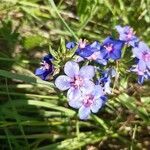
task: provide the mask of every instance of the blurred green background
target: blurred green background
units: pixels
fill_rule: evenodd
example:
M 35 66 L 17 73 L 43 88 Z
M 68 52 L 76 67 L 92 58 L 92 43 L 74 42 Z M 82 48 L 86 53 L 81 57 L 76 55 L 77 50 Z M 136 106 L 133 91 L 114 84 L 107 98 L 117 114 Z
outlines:
M 42 81 L 34 75 L 35 68 L 38 67 L 41 59 L 45 54 L 49 52 L 49 47 L 52 47 L 51 53 L 57 53 L 60 48 L 60 39 L 65 39 L 66 42 L 71 40 L 76 41 L 80 38 L 85 38 L 90 41 L 97 40 L 102 42 L 105 37 L 109 35 L 116 35 L 114 28 L 117 25 L 130 25 L 135 30 L 138 37 L 150 46 L 150 0 L 54 0 L 0 0 L 0 92 L 0 150 L 28 150 L 32 149 L 39 150 L 71 150 L 75 149 L 96 150 L 129 150 L 148 150 L 150 146 L 150 85 L 147 81 L 143 86 L 139 86 L 136 82 L 136 76 L 127 72 L 132 63 L 130 48 L 125 52 L 125 57 L 121 61 L 119 70 L 120 74 L 120 78 L 113 95 L 110 96 L 106 106 L 97 114 L 92 116 L 89 121 L 82 121 L 78 119 L 76 111 L 71 109 L 67 104 L 65 95 L 53 87 L 53 77 L 51 77 L 51 82 Z M 55 62 L 56 66 L 56 73 L 59 71 L 58 68 L 62 67 L 67 59 L 65 56 L 69 55 L 66 50 L 64 53 L 59 55 L 58 61 Z

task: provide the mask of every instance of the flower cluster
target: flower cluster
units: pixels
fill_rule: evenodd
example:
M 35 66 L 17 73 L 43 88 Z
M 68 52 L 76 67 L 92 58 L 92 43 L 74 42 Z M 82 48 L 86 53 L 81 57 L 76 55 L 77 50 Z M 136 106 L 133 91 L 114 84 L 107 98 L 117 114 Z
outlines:
M 55 83 L 56 87 L 63 91 L 68 90 L 67 95 L 68 101 L 70 106 L 74 108 L 79 109 L 79 115 L 80 119 L 87 119 L 91 111 L 95 113 L 101 108 L 103 100 L 101 97 L 104 96 L 104 93 L 101 86 L 100 85 L 96 85 L 92 82 L 95 74 L 95 70 L 93 66 L 89 65 L 84 66 L 80 68 L 79 67 L 78 63 L 77 63 L 73 61 L 69 61 L 65 64 L 64 71 L 66 75 L 60 75 L 55 81 Z
M 90 43 L 86 40 L 80 40 L 77 42 L 70 41 L 66 45 L 67 50 L 69 51 L 76 47 L 77 47 L 73 60 L 67 62 L 64 66 L 64 71 L 65 75 L 61 75 L 56 78 L 55 83 L 56 87 L 62 91 L 67 91 L 67 96 L 68 104 L 72 107 L 79 110 L 78 113 L 80 119 L 86 119 L 90 117 L 91 112 L 96 113 L 98 112 L 100 108 L 104 105 L 107 99 L 107 94 L 112 94 L 111 85 L 113 84 L 112 79 L 114 76 L 117 80 L 119 74 L 116 70 L 112 62 L 116 62 L 117 63 L 122 56 L 122 50 L 125 45 L 132 48 L 132 57 L 136 60 L 135 64 L 130 69 L 130 71 L 135 72 L 138 76 L 138 83 L 141 84 L 143 83 L 145 79 L 150 79 L 150 50 L 147 45 L 143 42 L 139 40 L 132 28 L 128 26 L 122 27 L 119 25 L 115 27 L 115 28 L 119 34 L 118 40 L 111 36 L 108 36 L 101 44 L 97 41 Z M 54 67 L 52 63 L 53 59 L 51 54 L 44 56 L 42 66 L 36 70 L 35 74 L 40 77 L 44 80 L 46 80 L 48 75 L 52 74 L 55 66 Z M 86 63 L 88 65 L 82 65 Z

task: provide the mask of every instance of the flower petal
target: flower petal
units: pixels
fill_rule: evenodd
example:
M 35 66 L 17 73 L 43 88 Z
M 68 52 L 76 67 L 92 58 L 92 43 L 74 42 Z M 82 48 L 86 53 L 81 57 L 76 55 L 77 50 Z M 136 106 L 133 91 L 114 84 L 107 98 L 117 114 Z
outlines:
M 96 100 L 95 100 L 91 107 L 91 111 L 94 113 L 97 113 L 102 106 L 103 102 L 100 98 Z
M 110 85 L 111 81 L 109 76 L 107 79 L 107 81 L 104 86 L 104 89 L 105 93 L 111 94 L 111 89 Z
M 140 59 L 142 58 L 142 53 L 141 53 L 139 48 L 138 47 L 134 47 L 132 50 L 133 54 L 133 57 L 136 57 Z
M 84 48 L 78 48 L 76 52 L 76 54 L 84 58 L 87 57 L 89 57 L 91 54 L 92 56 L 93 50 L 90 46 L 91 45 L 86 45 L 86 47 Z
M 70 106 L 76 109 L 80 108 L 82 106 L 82 102 L 81 97 L 80 98 L 69 100 L 69 102 L 68 102 Z
M 124 32 L 123 31 L 123 27 L 119 26 L 121 25 L 116 25 L 118 26 L 115 26 L 115 29 L 120 33 Z
M 94 89 L 93 90 L 92 95 L 94 95 L 95 99 L 97 99 L 104 95 L 103 88 L 99 85 L 95 85 Z
M 75 42 L 68 42 L 66 45 L 67 50 L 68 49 L 71 49 L 75 47 Z
M 121 57 L 121 49 L 117 50 L 113 50 L 115 51 L 109 53 L 110 58 L 114 60 L 120 59 Z
M 73 76 L 78 75 L 79 71 L 79 66 L 76 62 L 72 61 L 68 61 L 65 65 L 64 70 L 65 74 L 70 77 L 75 77 Z
M 84 66 L 80 69 L 79 74 L 81 76 L 84 78 L 91 79 L 93 78 L 95 74 L 95 70 L 93 66 L 87 65 L 89 66 Z
M 84 120 L 88 119 L 89 116 L 91 112 L 89 107 L 85 107 L 83 106 L 79 109 L 79 113 L 78 114 L 80 119 Z
M 114 45 L 114 49 L 111 53 L 110 51 L 110 57 L 114 60 L 122 58 L 121 57 L 121 51 L 124 44 L 124 42 L 119 40 L 113 40 Z
M 146 69 L 146 64 L 143 60 L 139 60 L 138 64 L 138 68 L 139 70 L 144 72 Z
M 70 87 L 70 78 L 68 76 L 62 75 L 58 77 L 57 77 L 55 81 L 55 84 L 57 88 L 63 91 L 69 89 Z
M 81 97 L 81 93 L 80 89 L 76 88 L 70 88 L 67 93 L 67 97 L 69 100 L 76 99 Z
M 92 81 L 86 80 L 84 80 L 83 86 L 80 88 L 81 90 L 84 94 L 92 92 L 95 86 L 95 85 Z
M 40 76 L 38 75 L 42 75 L 45 71 L 45 70 L 41 68 L 37 68 L 35 72 L 35 75 Z
M 142 53 L 143 52 L 148 52 L 149 51 L 149 47 L 143 42 L 139 42 L 139 46 L 138 46 Z
M 144 80 L 144 76 L 139 75 L 138 78 L 138 82 L 139 84 L 143 84 Z

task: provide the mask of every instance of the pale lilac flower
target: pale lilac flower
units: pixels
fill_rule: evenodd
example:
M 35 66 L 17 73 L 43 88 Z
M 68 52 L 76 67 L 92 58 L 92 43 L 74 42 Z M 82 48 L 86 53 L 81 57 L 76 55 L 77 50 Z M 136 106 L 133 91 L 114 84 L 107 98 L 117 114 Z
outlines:
M 146 69 L 142 71 L 140 70 L 138 65 L 133 65 L 135 66 L 131 66 L 133 67 L 129 70 L 135 72 L 138 76 L 138 82 L 139 84 L 143 84 L 144 80 L 149 80 L 150 78 L 150 69 L 146 68 Z
M 148 46 L 143 42 L 139 42 L 138 47 L 136 47 L 132 49 L 133 53 L 133 57 L 135 57 L 139 59 L 138 64 L 138 69 L 144 72 L 146 69 L 146 68 L 150 69 L 150 50 Z
M 91 91 L 93 89 L 94 85 L 95 84 L 91 81 L 95 74 L 95 72 L 94 67 L 89 65 L 85 66 L 84 66 L 80 69 L 79 70 L 79 66 L 76 62 L 72 61 L 69 61 L 65 64 L 64 71 L 66 75 L 61 75 L 55 80 L 55 84 L 57 88 L 63 91 L 68 90 L 67 95 L 68 98 L 70 99 L 74 99 L 76 97 L 81 96 L 82 92 L 87 91 Z
M 97 113 L 102 106 L 103 104 L 103 97 L 104 95 L 102 87 L 99 85 L 95 85 L 95 86 L 91 92 L 86 92 L 88 91 L 83 92 L 81 97 L 77 97 L 74 99 L 69 99 L 69 105 L 74 108 L 79 109 L 79 114 L 78 112 L 79 118 L 83 120 L 88 119 L 88 118 L 91 113 L 91 112 L 96 113 Z
M 119 34 L 119 39 L 125 42 L 127 42 L 125 43 L 134 47 L 136 46 L 136 43 L 140 40 L 135 36 L 135 32 L 132 30 L 134 29 L 129 26 L 126 26 L 122 27 L 119 25 L 118 25 L 115 27 Z

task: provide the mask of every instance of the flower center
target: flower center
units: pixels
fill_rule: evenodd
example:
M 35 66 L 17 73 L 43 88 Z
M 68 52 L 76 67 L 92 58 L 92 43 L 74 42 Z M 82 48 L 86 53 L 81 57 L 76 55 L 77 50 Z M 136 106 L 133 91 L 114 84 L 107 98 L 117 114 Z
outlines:
M 86 107 L 90 107 L 91 105 L 92 103 L 93 105 L 94 96 L 91 94 L 87 94 L 89 95 L 86 95 L 83 101 L 83 105 Z
M 99 52 L 94 52 L 94 53 L 86 59 L 90 60 L 96 60 L 100 54 Z
M 150 53 L 143 53 L 142 57 L 145 62 L 146 62 L 150 61 Z
M 83 48 L 85 48 L 86 44 L 86 40 L 84 40 L 80 39 L 78 45 L 78 47 L 82 49 Z
M 125 32 L 126 36 L 127 39 L 130 40 L 134 34 L 133 28 L 129 28 L 128 32 Z
M 44 70 L 49 70 L 50 66 L 47 62 L 46 64 L 46 61 L 45 61 L 41 63 L 42 66 L 40 67 Z
M 111 52 L 113 49 L 113 44 L 107 44 L 103 46 L 105 47 L 104 48 L 109 52 Z
M 71 82 L 70 83 L 72 87 L 77 88 L 81 87 L 83 84 L 83 79 L 79 76 L 75 76 Z

